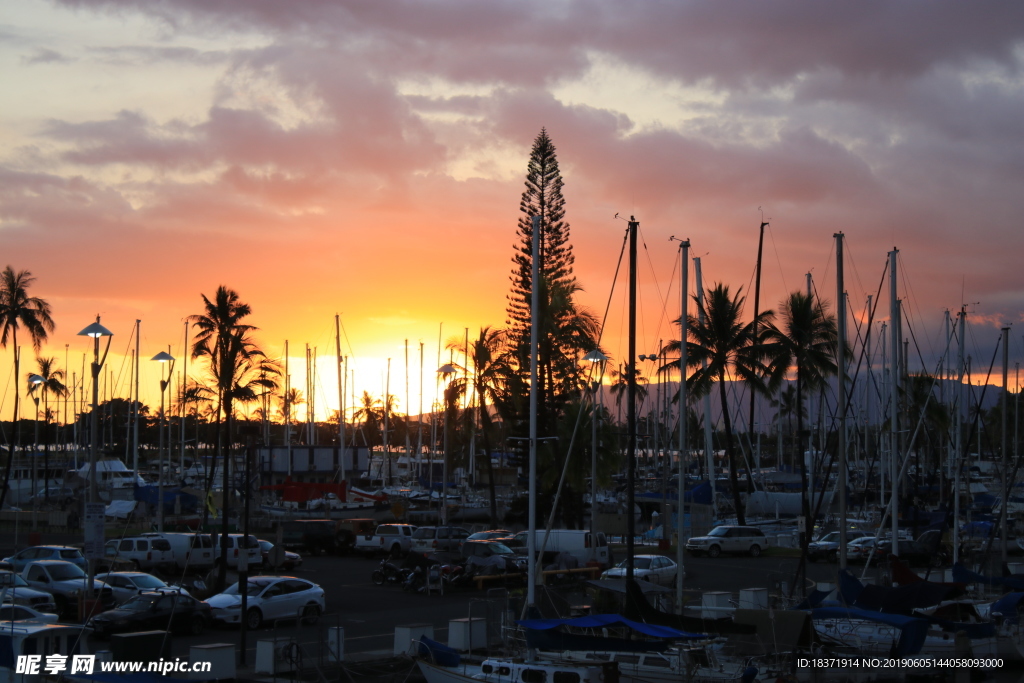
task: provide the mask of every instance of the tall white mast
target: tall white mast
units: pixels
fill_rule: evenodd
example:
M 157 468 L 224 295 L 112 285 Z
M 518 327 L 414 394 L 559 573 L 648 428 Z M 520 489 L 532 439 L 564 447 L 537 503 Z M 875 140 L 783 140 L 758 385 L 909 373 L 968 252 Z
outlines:
M 683 614 L 684 544 L 685 522 L 685 510 L 684 501 L 687 455 L 687 384 L 686 371 L 687 367 L 688 307 L 688 281 L 689 251 L 690 243 L 688 239 L 680 242 L 681 257 L 680 334 L 680 376 L 678 402 L 679 424 L 678 463 L 678 477 L 677 558 L 678 570 L 676 574 L 676 609 L 679 614 Z
M 838 397 L 839 428 L 838 445 L 838 479 L 840 524 L 839 569 L 845 569 L 847 561 L 847 489 L 846 416 L 846 372 L 845 361 L 846 327 L 846 306 L 844 284 L 843 232 L 834 234 L 836 242 L 837 284 L 837 331 L 838 335 L 836 356 L 838 377 L 837 393 Z
M 338 375 L 338 381 L 337 386 L 339 402 L 339 464 L 340 478 L 343 483 L 346 479 L 345 448 L 345 401 L 343 376 L 345 376 L 341 351 L 340 338 L 340 315 L 336 313 L 335 317 L 336 339 L 336 367 Z

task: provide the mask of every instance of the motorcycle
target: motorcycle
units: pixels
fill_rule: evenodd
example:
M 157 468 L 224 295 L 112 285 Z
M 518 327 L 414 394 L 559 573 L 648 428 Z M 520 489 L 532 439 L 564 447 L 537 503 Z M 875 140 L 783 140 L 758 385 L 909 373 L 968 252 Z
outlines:
M 388 557 L 382 560 L 379 568 L 373 571 L 371 578 L 374 584 L 379 585 L 383 585 L 386 583 L 395 584 L 402 583 L 410 572 L 392 561 Z

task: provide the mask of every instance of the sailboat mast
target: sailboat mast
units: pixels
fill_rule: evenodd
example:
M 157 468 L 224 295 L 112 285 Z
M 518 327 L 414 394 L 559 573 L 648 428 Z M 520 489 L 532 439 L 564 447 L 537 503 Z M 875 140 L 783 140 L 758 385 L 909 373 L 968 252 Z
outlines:
M 631 215 L 629 223 L 629 301 L 628 324 L 627 387 L 627 476 L 626 484 L 627 492 L 627 563 L 626 572 L 627 586 L 633 583 L 634 576 L 635 496 L 635 465 L 637 436 L 636 397 L 637 390 L 636 363 L 636 288 L 637 235 L 639 224 Z
M 898 485 L 900 464 L 899 439 L 899 405 L 900 349 L 900 327 L 899 323 L 900 307 L 897 295 L 897 260 L 898 250 L 894 248 L 890 253 L 890 317 L 891 321 L 890 340 L 891 344 L 890 403 L 890 450 L 891 502 L 892 555 L 899 557 L 898 532 L 899 525 L 898 518 Z
M 1007 561 L 1007 503 L 1011 484 L 1009 480 L 1007 471 L 1008 463 L 1007 453 L 1008 449 L 1008 405 L 1007 401 L 1008 393 L 1008 363 L 1009 327 L 1002 327 L 1002 336 L 1003 351 L 1002 360 L 1002 386 L 1003 390 L 1001 400 L 1001 461 L 1002 483 L 1002 499 L 1000 519 L 1001 561 L 1004 565 Z
M 687 454 L 687 384 L 686 371 L 687 367 L 688 307 L 688 255 L 690 244 L 688 239 L 680 242 L 681 258 L 680 334 L 680 377 L 678 401 L 679 423 L 678 462 L 678 493 L 677 544 L 676 603 L 677 613 L 682 614 L 683 602 L 685 510 L 684 500 Z
M 529 559 L 528 570 L 527 607 L 531 616 L 536 606 L 536 585 L 537 573 L 536 538 L 537 435 L 538 384 L 539 320 L 540 260 L 540 216 L 532 216 L 531 322 L 530 349 L 529 433 L 529 478 L 527 554 Z
M 338 376 L 337 388 L 339 401 L 339 456 L 340 478 L 343 483 L 346 479 L 345 448 L 345 408 L 343 378 L 343 364 L 340 341 L 340 314 L 335 314 L 336 342 L 336 365 Z
M 754 345 L 757 346 L 760 340 L 758 320 L 761 279 L 764 230 L 768 223 L 762 220 L 760 224 L 758 248 L 756 265 L 753 319 L 754 325 Z M 748 433 L 748 439 L 754 432 L 756 393 L 751 390 L 750 395 L 750 403 Z M 760 465 L 760 452 L 758 448 L 757 464 L 759 468 Z
M 704 450 L 709 482 L 711 490 L 712 522 L 717 516 L 717 495 L 715 481 L 714 456 L 712 444 L 711 421 L 711 404 L 710 393 L 706 393 L 704 397 L 704 417 L 703 421 L 704 431 Z M 702 326 L 705 320 L 704 303 L 704 296 L 701 267 L 701 257 L 694 257 L 696 286 L 698 301 L 698 312 L 699 322 Z M 707 360 L 702 360 L 702 369 L 706 370 Z
M 136 320 L 136 341 L 134 359 L 134 385 L 135 401 L 130 413 L 133 417 L 133 469 L 136 476 L 138 476 L 139 460 L 139 411 L 140 393 L 139 388 L 140 352 L 141 320 Z
M 838 483 L 840 524 L 839 547 L 839 570 L 845 569 L 847 562 L 847 464 L 846 441 L 846 381 L 845 348 L 847 332 L 846 327 L 846 305 L 844 287 L 843 232 L 834 234 L 836 242 L 837 284 L 837 349 L 836 356 L 838 376 L 838 385 L 837 389 L 839 422 L 838 451 Z
M 953 563 L 956 564 L 959 560 L 960 495 L 960 475 L 963 453 L 963 425 L 962 414 L 964 398 L 964 341 L 966 310 L 966 306 L 962 306 L 959 316 L 958 353 L 958 376 L 955 400 L 956 408 L 954 412 L 955 420 L 956 450 L 954 460 L 954 512 L 953 535 Z

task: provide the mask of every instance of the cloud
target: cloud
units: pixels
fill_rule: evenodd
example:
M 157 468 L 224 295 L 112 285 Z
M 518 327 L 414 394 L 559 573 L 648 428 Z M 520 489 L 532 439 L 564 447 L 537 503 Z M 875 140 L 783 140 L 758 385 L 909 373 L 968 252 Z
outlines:
M 44 48 L 40 47 L 35 50 L 32 55 L 21 57 L 21 64 L 30 66 L 40 64 L 55 64 L 70 63 L 76 60 L 49 48 Z

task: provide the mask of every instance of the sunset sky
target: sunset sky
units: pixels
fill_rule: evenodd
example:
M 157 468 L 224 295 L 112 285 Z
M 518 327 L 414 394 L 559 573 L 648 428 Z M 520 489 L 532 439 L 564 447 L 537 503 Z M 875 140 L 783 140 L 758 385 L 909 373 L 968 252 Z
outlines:
M 364 1 L 288 0 L 20 0 L 0 10 L 0 263 L 37 276 L 33 292 L 51 302 L 58 329 L 43 351 L 78 370 L 90 343 L 75 334 L 99 315 L 115 334 L 108 366 L 126 383 L 123 359 L 135 319 L 142 319 L 142 359 L 167 348 L 182 356 L 183 321 L 224 283 L 251 304 L 260 342 L 275 356 L 290 339 L 294 384 L 301 389 L 304 344 L 333 355 L 335 313 L 341 314 L 358 389 L 382 395 L 386 358 L 392 358 L 391 389 L 404 413 L 404 342 L 409 339 L 413 413 L 418 405 L 419 343 L 425 343 L 428 406 L 433 394 L 440 324 L 445 338 L 503 324 L 519 204 L 531 142 L 546 127 L 558 151 L 583 303 L 602 315 L 608 300 L 628 215 L 642 222 L 640 352 L 655 352 L 659 339 L 678 338 L 667 321 L 678 317 L 678 249 L 669 236 L 689 238 L 708 285 L 719 280 L 751 292 L 761 211 L 767 221 L 761 307 L 774 307 L 811 272 L 819 294 L 835 301 L 834 232 L 847 235 L 847 289 L 858 314 L 879 285 L 889 249 L 900 248 L 900 296 L 906 298 L 916 342 L 930 367 L 943 349 L 943 311 L 970 304 L 969 355 L 987 369 L 1001 325 L 1012 324 L 1011 365 L 1021 360 L 1024 304 L 1024 5 L 1018 2 L 624 2 L 620 0 Z M 605 346 L 617 363 L 625 357 L 623 282 L 611 300 Z M 321 407 L 337 407 L 333 360 L 320 360 Z M 11 419 L 11 351 L 0 350 L 3 419 Z M 142 363 L 145 400 L 156 403 L 159 366 Z M 888 318 L 887 284 L 878 316 Z

